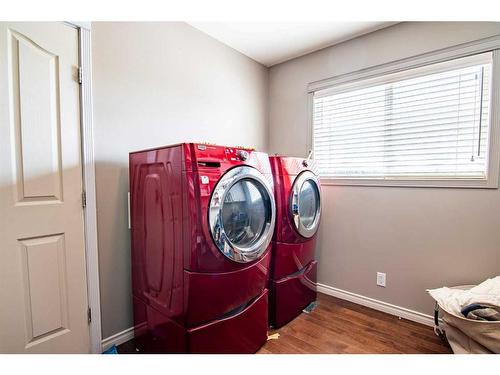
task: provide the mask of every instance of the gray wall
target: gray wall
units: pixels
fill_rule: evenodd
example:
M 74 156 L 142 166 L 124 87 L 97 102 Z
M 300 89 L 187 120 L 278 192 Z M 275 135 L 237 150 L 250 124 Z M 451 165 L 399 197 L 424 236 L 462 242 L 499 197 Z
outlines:
M 500 273 L 500 190 L 465 189 L 323 186 L 323 212 L 318 249 L 319 265 L 319 282 L 331 286 L 425 313 L 431 313 L 432 304 L 424 289 L 448 285 L 476 283 Z M 306 88 L 310 82 L 485 37 L 500 34 L 500 23 L 402 23 L 272 67 L 270 71 L 270 84 L 269 151 L 292 155 L 303 156 L 307 154 L 308 120 Z M 376 287 L 376 271 L 387 272 L 387 288 Z
M 184 23 L 93 23 L 93 81 L 99 259 L 103 337 L 107 337 L 132 326 L 129 231 L 127 225 L 128 153 L 135 150 L 185 141 L 201 141 L 222 144 L 250 146 L 265 150 L 267 137 L 268 69 Z
M 99 251 L 103 337 L 107 337 L 132 326 L 129 232 L 127 228 L 128 151 L 183 141 L 204 141 L 222 144 L 248 145 L 260 149 L 295 155 L 306 155 L 307 120 L 306 87 L 309 82 L 479 38 L 500 33 L 500 24 L 448 23 L 410 23 L 400 24 L 273 67 L 270 71 L 252 60 L 183 23 L 93 23 L 93 80 Z M 324 186 L 323 191 L 323 218 L 318 253 L 320 260 L 319 281 L 325 284 L 427 313 L 432 306 L 423 289 L 446 284 L 475 283 L 500 271 L 500 192 L 496 190 L 360 187 Z M 387 272 L 388 286 L 384 289 L 375 286 L 375 271 Z M 270 126 L 266 123 L 269 105 Z

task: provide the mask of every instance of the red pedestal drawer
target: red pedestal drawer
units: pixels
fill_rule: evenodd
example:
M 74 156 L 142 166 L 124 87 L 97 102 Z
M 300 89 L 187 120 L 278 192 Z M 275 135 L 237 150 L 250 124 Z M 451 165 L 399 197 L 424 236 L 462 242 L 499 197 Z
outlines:
M 268 292 L 266 288 L 263 293 L 249 305 L 241 311 L 235 314 L 219 320 L 194 328 L 188 330 L 188 353 L 254 353 L 267 341 L 268 315 Z
M 300 314 L 304 308 L 312 302 L 316 300 L 316 283 L 317 261 L 312 261 L 304 268 L 303 272 L 278 280 L 271 280 L 270 285 L 271 292 L 270 311 L 270 323 L 274 328 L 278 328 L 286 324 Z

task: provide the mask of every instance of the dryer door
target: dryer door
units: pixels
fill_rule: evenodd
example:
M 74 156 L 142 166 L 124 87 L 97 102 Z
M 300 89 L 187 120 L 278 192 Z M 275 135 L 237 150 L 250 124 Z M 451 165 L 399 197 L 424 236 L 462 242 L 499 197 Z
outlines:
M 250 262 L 260 258 L 267 248 L 272 238 L 275 224 L 275 205 L 272 182 L 268 181 L 263 174 L 254 168 L 246 166 L 240 166 L 230 170 L 219 180 L 212 193 L 208 215 L 208 219 L 213 240 L 222 253 L 231 260 L 242 263 Z
M 290 204 L 290 210 L 294 225 L 298 233 L 304 237 L 309 238 L 315 234 L 319 226 L 320 214 L 321 214 L 320 195 L 320 190 L 318 177 L 310 171 L 304 171 L 297 176 L 291 189 Z

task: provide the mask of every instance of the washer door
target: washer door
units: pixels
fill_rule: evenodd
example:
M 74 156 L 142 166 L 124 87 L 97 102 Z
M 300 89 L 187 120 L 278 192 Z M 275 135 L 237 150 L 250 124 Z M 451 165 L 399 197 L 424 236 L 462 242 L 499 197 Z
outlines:
M 318 228 L 321 213 L 320 194 L 319 181 L 317 176 L 310 171 L 305 171 L 297 176 L 291 189 L 290 206 L 290 210 L 295 228 L 300 235 L 307 238 L 312 237 L 316 232 Z
M 231 260 L 242 263 L 251 262 L 259 258 L 266 250 L 272 238 L 275 224 L 275 204 L 272 184 L 257 169 L 246 166 L 241 166 L 229 170 L 220 180 L 215 187 L 211 198 L 208 215 L 210 229 L 213 240 L 222 253 Z

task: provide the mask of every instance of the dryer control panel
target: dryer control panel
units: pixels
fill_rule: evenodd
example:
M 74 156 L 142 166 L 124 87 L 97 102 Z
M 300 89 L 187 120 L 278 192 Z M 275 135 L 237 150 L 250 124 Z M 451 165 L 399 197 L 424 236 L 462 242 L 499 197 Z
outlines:
M 207 172 L 211 171 L 214 172 L 223 173 L 236 166 L 243 165 L 251 166 L 257 169 L 264 174 L 272 174 L 267 153 L 260 152 L 248 147 L 239 147 L 212 145 L 208 144 L 184 143 L 185 151 L 185 166 L 186 170 L 196 170 Z

